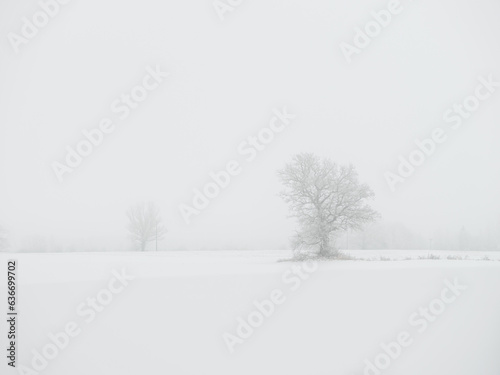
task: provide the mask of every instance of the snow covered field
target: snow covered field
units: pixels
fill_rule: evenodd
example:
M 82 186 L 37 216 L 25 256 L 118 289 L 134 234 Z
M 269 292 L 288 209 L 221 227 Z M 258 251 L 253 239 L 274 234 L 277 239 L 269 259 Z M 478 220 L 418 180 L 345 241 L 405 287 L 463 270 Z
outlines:
M 171 252 L 167 253 L 148 253 L 2 254 L 0 278 L 6 280 L 7 259 L 18 259 L 18 304 L 19 318 L 18 365 L 24 366 L 22 371 L 9 368 L 3 359 L 1 374 L 102 375 L 116 374 L 223 375 L 328 375 L 382 374 L 395 375 L 498 375 L 500 371 L 500 261 L 446 260 L 384 261 L 344 261 L 301 264 L 276 261 L 290 256 L 288 252 Z M 402 252 L 350 251 L 353 256 L 368 254 L 372 257 L 417 257 L 430 252 Z M 6 286 L 4 282 L 0 294 L 2 311 L 6 311 Z M 2 342 L 6 342 L 6 319 L 2 319 Z M 488 253 L 489 259 L 500 259 L 499 253 Z M 485 254 L 473 253 L 470 257 L 483 258 Z

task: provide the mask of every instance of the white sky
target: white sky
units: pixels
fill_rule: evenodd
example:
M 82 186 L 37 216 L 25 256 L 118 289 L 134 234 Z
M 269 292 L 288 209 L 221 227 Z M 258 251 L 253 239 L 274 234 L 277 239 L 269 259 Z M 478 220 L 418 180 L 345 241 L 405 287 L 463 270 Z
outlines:
M 0 221 L 17 237 L 34 233 L 63 238 L 101 238 L 116 244 L 126 241 L 125 210 L 140 199 L 158 201 L 170 232 L 161 246 L 195 248 L 274 248 L 286 246 L 293 227 L 284 204 L 277 195 L 280 186 L 275 173 L 293 154 L 306 151 L 357 165 L 361 179 L 369 183 L 377 195 L 374 204 L 387 221 L 399 221 L 418 232 L 429 233 L 438 228 L 458 230 L 463 224 L 473 232 L 499 226 L 500 88 L 458 131 L 448 130 L 449 140 L 393 194 L 382 176 L 397 166 L 398 155 L 409 155 L 415 138 L 427 137 L 435 126 L 444 126 L 442 115 L 453 104 L 473 93 L 479 75 L 500 77 L 500 3 L 493 0 L 463 1 L 402 1 L 404 11 L 349 65 L 338 47 L 342 41 L 352 42 L 355 26 L 363 26 L 370 18 L 370 11 L 386 8 L 386 1 L 246 1 L 221 22 L 209 1 L 121 1 L 72 0 L 16 55 L 11 47 L 6 34 L 20 31 L 22 16 L 31 17 L 38 8 L 36 1 L 26 5 L 4 0 L 0 5 Z M 64 158 L 66 146 L 73 146 L 82 139 L 81 130 L 96 127 L 100 119 L 111 115 L 110 103 L 142 80 L 146 66 L 158 64 L 171 74 L 126 121 L 116 121 L 118 129 L 60 185 L 49 165 Z M 203 188 L 210 172 L 220 170 L 230 159 L 240 159 L 244 171 L 188 226 L 178 212 L 178 204 L 190 202 L 192 188 Z M 235 152 L 239 142 L 268 124 L 273 109 L 285 106 L 298 118 L 249 164 Z

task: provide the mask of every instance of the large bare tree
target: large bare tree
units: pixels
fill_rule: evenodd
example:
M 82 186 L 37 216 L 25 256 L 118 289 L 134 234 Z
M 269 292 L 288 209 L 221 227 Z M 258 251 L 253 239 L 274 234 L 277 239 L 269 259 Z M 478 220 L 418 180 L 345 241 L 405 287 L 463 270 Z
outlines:
M 358 175 L 353 165 L 339 165 L 328 159 L 321 159 L 312 153 L 302 153 L 295 156 L 278 174 L 285 188 L 280 194 L 285 201 L 289 205 L 291 216 L 298 219 L 299 228 L 293 241 L 293 247 L 295 251 L 315 249 L 320 256 L 336 255 L 335 238 L 338 233 L 349 229 L 358 230 L 378 217 L 378 213 L 369 206 L 368 200 L 374 197 L 374 194 L 367 184 L 359 183 Z
M 148 242 L 162 240 L 167 231 L 162 221 L 159 207 L 155 203 L 149 202 L 142 202 L 130 208 L 127 212 L 127 216 L 129 221 L 127 228 L 131 236 L 131 239 L 140 246 L 141 251 L 145 251 Z

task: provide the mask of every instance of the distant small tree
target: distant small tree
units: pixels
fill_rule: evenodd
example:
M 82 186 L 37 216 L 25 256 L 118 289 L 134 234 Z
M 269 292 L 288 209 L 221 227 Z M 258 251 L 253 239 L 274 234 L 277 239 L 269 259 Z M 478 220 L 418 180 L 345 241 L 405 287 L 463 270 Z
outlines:
M 380 249 L 387 248 L 387 243 L 385 233 L 385 229 L 382 224 L 378 223 L 372 224 L 366 226 L 363 230 L 359 232 L 356 236 L 358 240 L 360 249 Z
M 155 240 L 157 241 L 162 239 L 167 232 L 162 220 L 159 207 L 155 203 L 149 202 L 142 202 L 130 208 L 127 212 L 127 216 L 129 221 L 127 228 L 130 234 L 132 241 L 138 245 L 141 251 L 145 251 L 148 243 Z
M 459 250 L 463 251 L 466 250 L 470 250 L 469 237 L 468 233 L 465 228 L 465 226 L 462 226 L 459 233 Z
M 372 190 L 365 184 L 360 183 L 354 165 L 339 165 L 328 159 L 322 159 L 309 153 L 295 155 L 291 162 L 286 164 L 284 168 L 278 171 L 278 175 L 285 188 L 281 193 L 282 198 L 289 205 L 291 216 L 298 220 L 299 228 L 292 243 L 295 251 L 316 249 L 319 256 L 330 256 L 337 254 L 334 244 L 335 239 L 340 231 L 361 229 L 363 225 L 374 221 L 380 215 L 369 206 L 367 201 L 375 196 Z
M 8 233 L 6 229 L 4 227 L 0 226 L 0 251 L 4 251 L 8 249 L 9 246 Z

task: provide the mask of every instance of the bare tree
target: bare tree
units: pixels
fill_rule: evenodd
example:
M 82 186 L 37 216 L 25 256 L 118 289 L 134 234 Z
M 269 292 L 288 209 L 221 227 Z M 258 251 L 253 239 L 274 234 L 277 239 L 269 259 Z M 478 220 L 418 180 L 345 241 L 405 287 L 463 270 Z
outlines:
M 459 250 L 463 251 L 468 250 L 470 250 L 469 245 L 469 236 L 467 231 L 465 228 L 465 226 L 462 226 L 459 233 Z
M 278 174 L 285 188 L 280 195 L 289 205 L 291 216 L 297 218 L 299 227 L 292 244 L 295 251 L 316 249 L 320 256 L 335 255 L 337 251 L 334 244 L 335 239 L 339 231 L 344 231 L 348 229 L 357 230 L 361 229 L 363 225 L 373 221 L 380 215 L 368 205 L 367 200 L 373 198 L 374 194 L 367 184 L 360 184 L 354 165 L 339 165 L 327 159 L 322 159 L 310 153 L 297 154 Z
M 128 229 L 132 240 L 139 245 L 141 251 L 145 251 L 147 244 L 152 241 L 157 240 L 155 241 L 162 240 L 167 231 L 162 221 L 159 208 L 155 203 L 149 202 L 142 202 L 130 208 L 127 212 L 127 216 L 129 220 Z

